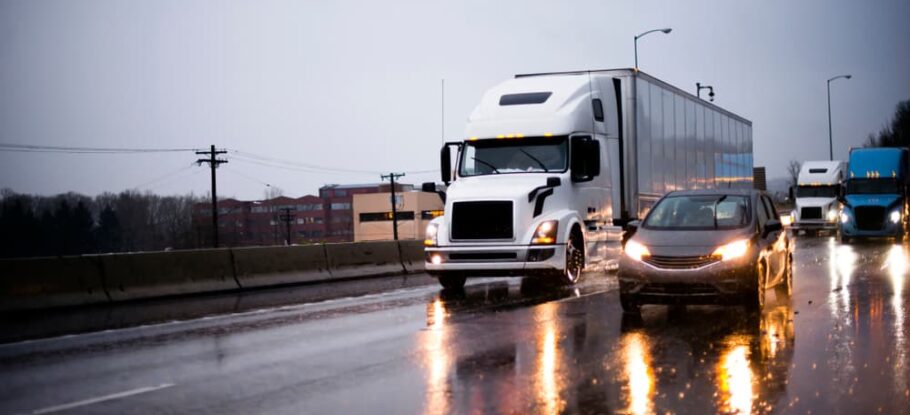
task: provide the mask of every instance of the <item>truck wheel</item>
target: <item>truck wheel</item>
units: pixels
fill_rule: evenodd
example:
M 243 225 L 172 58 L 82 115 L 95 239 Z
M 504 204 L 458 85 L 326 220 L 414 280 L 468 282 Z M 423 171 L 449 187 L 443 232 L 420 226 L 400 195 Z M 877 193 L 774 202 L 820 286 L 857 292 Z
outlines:
M 763 264 L 760 262 L 756 265 L 754 273 L 756 279 L 755 286 L 747 291 L 745 299 L 745 306 L 748 313 L 755 314 L 761 313 L 765 300 L 765 273 Z
M 620 304 L 622 308 L 625 313 L 634 314 L 640 314 L 640 305 L 637 300 L 633 294 L 624 293 L 620 292 Z
M 775 292 L 776 298 L 781 299 L 786 298 L 790 298 L 792 291 L 793 270 L 792 269 L 792 258 L 789 254 L 786 261 L 786 267 L 784 272 L 784 276 L 782 280 L 779 284 L 775 286 Z
M 561 282 L 568 285 L 574 284 L 578 281 L 583 269 L 585 260 L 584 255 L 583 241 L 577 230 L 573 230 L 565 246 L 565 257 L 566 259 L 565 268 L 562 272 L 561 278 Z
M 444 289 L 449 290 L 459 290 L 463 288 L 465 284 L 466 280 L 466 276 L 462 274 L 447 274 L 438 276 L 439 282 Z

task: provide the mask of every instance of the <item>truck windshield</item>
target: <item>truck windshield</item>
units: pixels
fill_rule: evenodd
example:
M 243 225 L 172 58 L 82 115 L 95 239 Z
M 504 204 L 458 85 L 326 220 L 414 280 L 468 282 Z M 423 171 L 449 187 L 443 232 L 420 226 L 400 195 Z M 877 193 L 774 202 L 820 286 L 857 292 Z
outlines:
M 683 195 L 681 196 L 672 196 L 664 198 L 652 209 L 645 220 L 643 227 L 650 229 L 677 229 L 681 230 L 702 229 L 731 229 L 746 226 L 750 220 L 749 198 L 743 196 L 723 195 Z
M 838 191 L 838 186 L 829 185 L 801 186 L 803 185 L 797 187 L 796 193 L 796 197 L 801 198 L 833 198 L 837 197 Z
M 846 194 L 896 194 L 900 193 L 897 180 L 893 178 L 885 178 L 883 179 L 851 179 L 847 181 L 846 190 Z
M 530 138 L 483 140 L 466 142 L 462 150 L 459 174 L 463 176 L 476 176 L 481 175 L 538 172 L 564 172 L 567 168 L 567 137 L 535 137 Z

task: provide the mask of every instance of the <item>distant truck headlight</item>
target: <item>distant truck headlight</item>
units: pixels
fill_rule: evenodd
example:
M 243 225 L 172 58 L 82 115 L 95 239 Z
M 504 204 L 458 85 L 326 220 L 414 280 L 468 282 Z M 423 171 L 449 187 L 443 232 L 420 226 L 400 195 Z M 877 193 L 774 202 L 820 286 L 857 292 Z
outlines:
M 532 239 L 531 243 L 537 245 L 543 245 L 554 244 L 556 241 L 556 237 L 558 226 L 558 221 L 554 220 L 550 221 L 546 221 L 539 224 Z
M 827 218 L 828 222 L 835 222 L 838 218 L 838 213 L 835 209 L 831 208 L 827 211 Z
M 845 224 L 849 222 L 849 217 L 846 212 L 841 212 L 840 215 L 840 221 Z
M 891 222 L 896 224 L 900 222 L 901 218 L 901 212 L 897 210 L 895 210 L 890 213 L 890 217 L 889 218 Z
M 626 255 L 633 259 L 637 261 L 641 261 L 644 256 L 650 256 L 649 250 L 643 244 L 639 243 L 634 240 L 627 241 L 623 251 Z
M 427 226 L 426 231 L 424 242 L 425 246 L 438 246 L 438 224 L 432 223 Z

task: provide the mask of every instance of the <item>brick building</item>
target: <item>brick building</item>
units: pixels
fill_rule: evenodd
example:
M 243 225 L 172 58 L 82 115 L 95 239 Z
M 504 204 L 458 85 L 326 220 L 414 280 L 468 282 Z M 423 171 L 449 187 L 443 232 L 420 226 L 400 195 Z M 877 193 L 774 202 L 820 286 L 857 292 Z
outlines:
M 242 201 L 234 199 L 218 200 L 219 230 L 219 241 L 221 246 L 264 246 L 285 244 L 289 228 L 292 243 L 350 242 L 354 240 L 353 195 L 369 193 L 389 192 L 390 184 L 374 184 L 342 185 L 327 185 L 320 188 L 318 196 L 308 195 L 296 198 L 282 196 L 262 201 Z M 211 206 L 207 202 L 194 205 L 193 221 L 201 244 L 208 244 L 211 240 Z M 413 191 L 413 185 L 396 183 L 396 191 Z M 290 225 L 285 221 L 289 215 Z

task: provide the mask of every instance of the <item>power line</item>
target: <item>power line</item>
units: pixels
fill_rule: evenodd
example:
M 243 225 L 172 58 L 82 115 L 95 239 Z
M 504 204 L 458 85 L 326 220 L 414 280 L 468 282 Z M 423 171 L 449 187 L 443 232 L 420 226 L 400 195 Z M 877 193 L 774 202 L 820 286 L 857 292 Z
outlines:
M 284 165 L 297 168 L 321 171 L 366 174 L 370 174 L 372 175 L 380 172 L 377 170 L 370 170 L 348 169 L 324 166 L 305 163 L 283 159 L 252 153 L 234 149 L 231 149 L 230 152 L 237 156 L 269 163 Z
M 154 184 L 158 184 L 158 182 L 164 181 L 194 167 L 195 167 L 195 163 L 193 163 L 155 178 L 134 186 L 129 187 L 126 189 L 140 189 Z
M 57 146 L 19 144 L 13 143 L 0 143 L 0 151 L 11 152 L 35 152 L 58 153 L 81 154 L 126 154 L 149 153 L 160 153 L 183 152 L 195 151 L 198 149 L 186 148 L 125 148 L 91 147 Z

